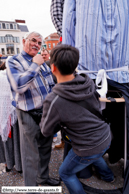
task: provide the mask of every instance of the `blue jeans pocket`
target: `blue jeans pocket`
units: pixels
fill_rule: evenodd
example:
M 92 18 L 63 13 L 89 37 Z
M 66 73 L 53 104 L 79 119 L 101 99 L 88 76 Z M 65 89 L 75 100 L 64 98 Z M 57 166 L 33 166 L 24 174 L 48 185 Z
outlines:
M 90 164 L 97 160 L 101 157 L 103 156 L 103 155 L 109 147 L 110 146 L 110 144 L 107 148 L 102 151 L 101 152 L 101 153 L 90 156 L 82 157 L 80 157 L 80 163 L 83 164 L 88 164 L 89 163 Z
M 97 160 L 97 158 L 98 160 L 100 156 L 101 158 L 101 154 L 96 154 L 98 155 L 95 155 L 88 157 L 89 156 L 85 157 L 81 157 L 80 162 L 82 164 L 90 164 Z

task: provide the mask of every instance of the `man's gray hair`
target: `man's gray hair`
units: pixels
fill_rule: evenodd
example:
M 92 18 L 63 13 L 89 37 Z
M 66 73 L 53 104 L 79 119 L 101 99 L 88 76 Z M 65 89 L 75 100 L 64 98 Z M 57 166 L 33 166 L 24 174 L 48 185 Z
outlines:
M 41 38 L 43 42 L 43 38 L 41 34 L 35 31 L 31 31 L 33 32 L 28 32 L 24 35 L 24 39 L 27 39 L 28 38 L 33 34 Z

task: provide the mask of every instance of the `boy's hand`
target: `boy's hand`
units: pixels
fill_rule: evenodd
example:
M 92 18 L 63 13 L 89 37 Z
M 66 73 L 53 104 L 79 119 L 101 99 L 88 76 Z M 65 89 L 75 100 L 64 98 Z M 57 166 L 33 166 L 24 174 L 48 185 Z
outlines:
M 32 61 L 35 63 L 37 63 L 40 67 L 44 62 L 44 61 L 43 57 L 39 54 L 35 55 L 37 56 L 34 56 Z

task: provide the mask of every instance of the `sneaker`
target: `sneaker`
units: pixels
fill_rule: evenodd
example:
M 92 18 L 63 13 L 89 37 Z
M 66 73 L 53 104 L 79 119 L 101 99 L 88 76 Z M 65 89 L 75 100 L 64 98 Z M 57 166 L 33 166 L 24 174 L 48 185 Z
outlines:
M 115 177 L 114 179 L 109 183 L 114 183 L 115 181 Z
M 112 181 L 108 181 L 104 180 L 105 181 L 108 183 L 114 183 L 115 181 L 115 177 Z M 102 180 L 103 180 L 103 179 L 102 178 Z
M 61 141 L 60 144 L 55 145 L 55 148 L 60 149 L 60 148 L 64 148 L 65 143 L 63 142 L 65 141 Z
M 6 172 L 10 172 L 11 170 L 12 169 L 8 169 L 7 165 L 5 168 L 6 168 Z

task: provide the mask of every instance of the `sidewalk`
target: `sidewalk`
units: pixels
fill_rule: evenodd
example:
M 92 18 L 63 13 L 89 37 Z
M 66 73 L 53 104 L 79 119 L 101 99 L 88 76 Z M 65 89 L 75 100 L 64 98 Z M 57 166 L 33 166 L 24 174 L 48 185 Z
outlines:
M 95 173 L 94 174 L 91 178 L 87 179 L 81 179 L 82 182 L 87 185 L 94 188 L 107 190 L 111 190 L 123 187 L 123 181 L 124 181 L 122 177 L 123 171 L 124 160 L 122 158 L 120 161 L 115 164 L 110 164 L 108 163 L 109 167 L 111 168 L 115 176 L 116 176 L 115 181 L 114 183 L 106 183 L 106 182 L 99 179 L 97 177 Z M 5 168 L 4 164 L 0 164 L 0 194 L 1 194 L 1 187 L 4 186 L 24 186 L 24 181 L 22 175 L 17 172 L 14 167 L 9 173 L 5 172 Z M 63 160 L 63 149 L 55 150 L 54 148 L 52 151 L 51 158 L 49 166 L 50 177 L 57 178 L 59 178 L 58 171 L 59 168 Z M 69 194 L 68 190 L 67 189 L 63 183 L 61 183 L 62 189 L 62 194 Z M 59 133 L 56 144 L 57 143 L 60 141 L 60 134 Z M 105 156 L 106 161 L 108 162 L 108 155 L 107 153 Z M 53 143 L 53 149 L 55 144 L 56 143 Z M 23 194 L 22 192 L 21 194 Z

